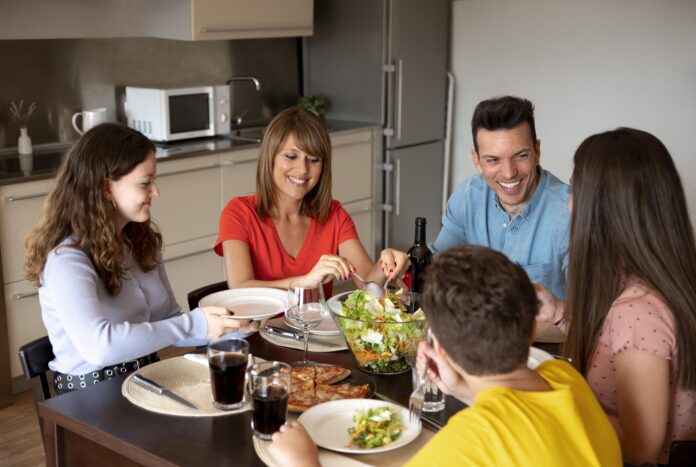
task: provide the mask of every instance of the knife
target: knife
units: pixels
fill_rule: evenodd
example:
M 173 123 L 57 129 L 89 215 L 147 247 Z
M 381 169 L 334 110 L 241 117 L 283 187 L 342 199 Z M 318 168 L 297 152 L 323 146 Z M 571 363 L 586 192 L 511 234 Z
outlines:
M 270 335 L 278 337 L 286 338 L 296 340 L 300 342 L 304 342 L 304 338 L 301 334 L 285 329 L 275 326 L 269 325 L 264 326 L 264 331 Z M 321 340 L 310 335 L 308 338 L 308 342 L 325 345 L 332 345 L 332 343 L 324 340 Z
M 138 385 L 159 395 L 162 395 L 168 397 L 173 400 L 194 410 L 198 410 L 198 408 L 190 402 L 155 382 L 139 374 L 134 374 L 133 377 L 134 382 Z

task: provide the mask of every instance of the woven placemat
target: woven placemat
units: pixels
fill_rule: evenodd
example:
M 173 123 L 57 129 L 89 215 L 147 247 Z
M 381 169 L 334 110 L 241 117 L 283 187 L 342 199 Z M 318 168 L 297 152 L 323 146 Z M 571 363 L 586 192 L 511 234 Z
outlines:
M 209 371 L 209 367 L 181 356 L 157 362 L 142 368 L 127 377 L 122 386 L 122 395 L 136 406 L 152 412 L 169 415 L 191 417 L 221 416 L 244 412 L 252 408 L 249 396 L 245 392 L 245 403 L 240 409 L 228 411 L 219 410 L 213 406 Z M 195 405 L 200 410 L 196 411 L 165 396 L 158 395 L 136 384 L 133 380 L 133 374 L 140 374 L 154 381 Z
M 334 352 L 348 349 L 345 340 L 341 334 L 332 336 L 326 336 L 322 335 L 310 334 L 310 340 L 308 344 L 308 352 Z M 304 350 L 304 345 L 303 341 L 269 334 L 262 327 L 259 332 L 263 339 L 274 344 L 293 349 Z M 298 331 L 289 327 L 285 322 L 284 317 L 280 317 L 269 320 L 266 324 L 276 327 L 289 330 L 293 332 Z

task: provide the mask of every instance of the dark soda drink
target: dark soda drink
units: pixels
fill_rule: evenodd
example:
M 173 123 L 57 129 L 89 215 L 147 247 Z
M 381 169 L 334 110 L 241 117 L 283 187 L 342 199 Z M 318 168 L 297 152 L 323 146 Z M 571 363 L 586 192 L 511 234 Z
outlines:
M 284 387 L 280 386 L 270 386 L 265 388 L 258 388 L 252 393 L 253 403 L 253 428 L 257 436 L 263 439 L 270 439 L 272 434 L 276 432 L 285 423 L 287 415 L 288 393 Z
M 244 385 L 247 360 L 245 356 L 237 353 L 226 352 L 212 356 L 209 360 L 213 398 L 214 401 L 223 406 L 233 406 L 242 402 L 244 394 Z

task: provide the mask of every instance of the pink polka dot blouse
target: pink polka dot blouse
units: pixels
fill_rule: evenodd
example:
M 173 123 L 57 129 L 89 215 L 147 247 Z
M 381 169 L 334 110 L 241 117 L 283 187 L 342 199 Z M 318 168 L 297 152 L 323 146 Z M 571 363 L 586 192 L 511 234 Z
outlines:
M 605 321 L 587 377 L 588 382 L 605 411 L 610 415 L 618 416 L 617 383 L 617 373 L 614 364 L 614 356 L 623 350 L 630 348 L 648 352 L 676 363 L 677 350 L 673 316 L 663 300 L 650 287 L 635 278 L 627 280 L 625 289 L 614 302 Z M 668 451 L 672 441 L 677 439 L 682 440 L 696 439 L 696 393 L 678 388 L 672 377 L 669 384 L 672 388 L 671 408 L 668 420 L 668 428 L 662 455 L 659 462 L 666 463 L 668 459 Z

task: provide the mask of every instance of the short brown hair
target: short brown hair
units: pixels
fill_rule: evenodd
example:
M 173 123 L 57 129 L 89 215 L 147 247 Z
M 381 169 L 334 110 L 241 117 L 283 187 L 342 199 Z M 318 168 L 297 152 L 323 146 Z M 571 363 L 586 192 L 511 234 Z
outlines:
M 321 223 L 328 219 L 330 212 L 332 198 L 331 191 L 332 180 L 331 167 L 331 143 L 327 128 L 323 121 L 310 111 L 299 107 L 291 107 L 279 113 L 270 123 L 265 133 L 261 146 L 261 152 L 257 169 L 257 213 L 261 219 L 265 219 L 272 211 L 276 203 L 276 187 L 273 178 L 273 169 L 275 157 L 288 137 L 293 135 L 298 146 L 303 151 L 322 160 L 322 170 L 317 185 L 303 198 L 302 211 L 305 215 L 313 217 Z
M 482 376 L 509 373 L 527 362 L 530 341 L 538 308 L 538 302 L 534 288 L 524 270 L 501 253 L 481 246 L 471 245 L 461 245 L 447 250 L 437 255 L 427 270 L 422 300 L 427 319 L 440 343 L 452 360 L 469 374 Z
M 534 116 L 534 107 L 530 100 L 513 96 L 502 96 L 481 101 L 476 107 L 473 114 L 471 124 L 474 147 L 477 153 L 479 150 L 477 140 L 477 134 L 480 128 L 490 131 L 501 130 L 510 130 L 525 122 L 529 125 L 530 136 L 532 144 L 536 143 L 537 139 Z

